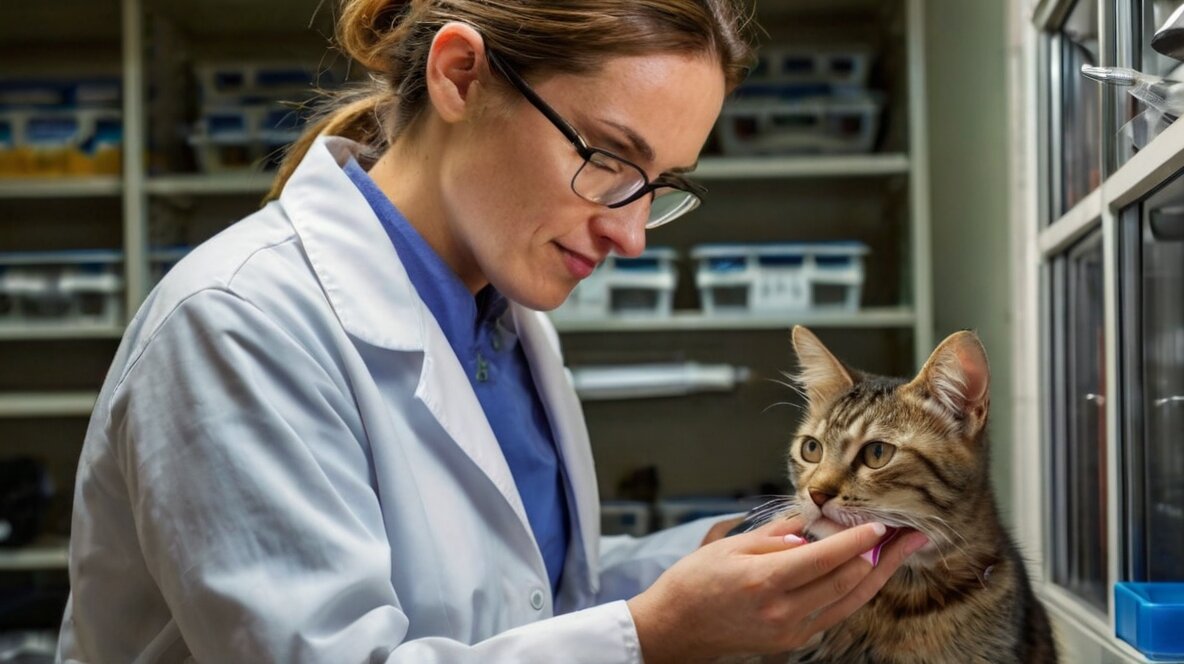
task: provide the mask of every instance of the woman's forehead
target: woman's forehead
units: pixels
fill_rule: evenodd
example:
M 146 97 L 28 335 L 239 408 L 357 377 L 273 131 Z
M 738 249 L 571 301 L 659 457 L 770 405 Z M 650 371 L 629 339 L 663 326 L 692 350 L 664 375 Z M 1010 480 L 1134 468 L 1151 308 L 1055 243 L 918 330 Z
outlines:
M 699 54 L 657 54 L 637 56 L 621 56 L 610 58 L 596 72 L 556 75 L 539 83 L 537 89 L 540 95 L 581 130 L 624 140 L 638 138 L 650 147 L 659 161 L 678 161 L 667 166 L 688 165 L 693 162 L 722 106 L 725 89 L 724 73 L 716 60 Z

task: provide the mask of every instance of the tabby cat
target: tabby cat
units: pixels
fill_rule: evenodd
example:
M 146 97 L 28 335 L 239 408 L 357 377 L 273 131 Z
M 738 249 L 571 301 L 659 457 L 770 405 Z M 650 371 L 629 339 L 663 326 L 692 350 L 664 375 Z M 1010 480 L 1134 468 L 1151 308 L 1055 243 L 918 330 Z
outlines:
M 806 537 L 816 540 L 868 520 L 924 532 L 931 542 L 907 561 L 868 605 L 789 656 L 789 662 L 866 663 L 1041 663 L 1058 661 L 1047 613 L 1032 591 L 1022 558 L 1000 520 L 989 480 L 986 424 L 989 407 L 989 372 L 985 350 L 973 332 L 957 332 L 943 341 L 912 382 L 860 373 L 842 364 L 808 329 L 795 326 L 792 340 L 801 368 L 795 378 L 808 400 L 808 410 L 789 448 L 788 469 L 794 488 L 791 510 L 807 519 Z

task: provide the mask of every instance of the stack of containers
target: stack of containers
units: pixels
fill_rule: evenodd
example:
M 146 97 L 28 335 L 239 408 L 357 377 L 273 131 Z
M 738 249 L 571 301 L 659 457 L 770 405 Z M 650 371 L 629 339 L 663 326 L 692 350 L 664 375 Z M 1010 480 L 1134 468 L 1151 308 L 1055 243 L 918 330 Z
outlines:
M 199 118 L 189 139 L 201 172 L 214 173 L 273 166 L 283 147 L 300 137 L 303 121 L 302 105 L 312 97 L 316 90 L 315 86 L 328 84 L 313 68 L 291 63 L 275 63 L 209 62 L 194 67 L 201 100 Z
M 865 48 L 817 48 L 809 49 L 772 46 L 762 49 L 757 65 L 748 78 L 724 107 L 716 129 L 722 152 L 727 155 L 790 154 L 810 153 L 819 154 L 868 153 L 874 151 L 883 101 L 880 96 L 867 88 L 872 57 Z
M 83 80 L 0 79 L 0 177 L 117 175 L 121 172 L 123 135 L 120 82 L 118 78 L 98 78 Z

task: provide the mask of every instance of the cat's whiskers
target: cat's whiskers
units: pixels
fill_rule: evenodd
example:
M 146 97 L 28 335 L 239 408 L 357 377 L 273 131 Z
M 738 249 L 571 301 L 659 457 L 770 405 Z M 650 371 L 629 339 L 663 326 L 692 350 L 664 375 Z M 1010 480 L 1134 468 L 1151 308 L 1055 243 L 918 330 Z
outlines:
M 778 517 L 791 518 L 800 514 L 795 496 L 775 496 L 749 511 L 745 518 L 751 521 L 758 527 L 767 523 Z
M 953 533 L 961 537 L 945 520 L 934 515 L 921 515 L 891 508 L 875 507 L 861 508 L 873 518 L 892 526 L 911 528 L 926 535 L 937 544 L 936 550 L 943 566 L 948 570 L 952 569 L 943 549 L 948 546 L 969 557 L 968 551 L 954 542 L 949 533 Z

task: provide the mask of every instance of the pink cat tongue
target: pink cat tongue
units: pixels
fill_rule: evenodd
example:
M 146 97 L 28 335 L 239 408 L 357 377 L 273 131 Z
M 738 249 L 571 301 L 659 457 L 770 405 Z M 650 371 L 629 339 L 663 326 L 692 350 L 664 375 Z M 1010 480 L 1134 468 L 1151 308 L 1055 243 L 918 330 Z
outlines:
M 861 557 L 869 562 L 874 567 L 878 565 L 880 554 L 883 547 L 893 540 L 898 534 L 900 529 L 888 526 L 886 533 L 877 545 L 871 549 L 861 554 Z

